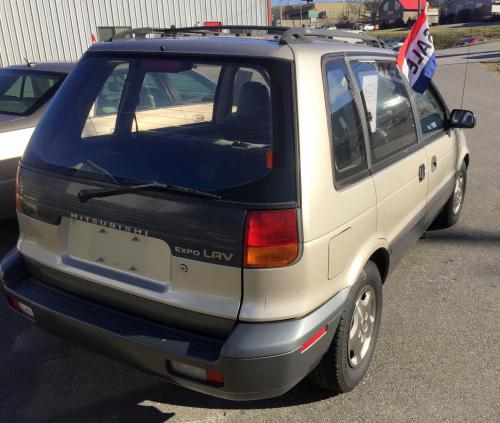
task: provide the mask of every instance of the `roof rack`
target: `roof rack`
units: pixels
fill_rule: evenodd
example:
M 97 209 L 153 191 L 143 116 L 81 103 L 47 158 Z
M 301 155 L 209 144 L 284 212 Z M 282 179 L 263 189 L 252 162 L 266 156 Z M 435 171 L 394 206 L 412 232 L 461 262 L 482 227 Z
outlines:
M 178 35 L 197 35 L 201 36 L 212 35 L 216 36 L 224 34 L 219 31 L 226 30 L 230 30 L 234 36 L 242 35 L 251 36 L 258 31 L 273 35 L 280 35 L 288 29 L 288 27 L 255 26 L 235 25 L 208 26 L 178 27 L 172 26 L 168 28 L 155 28 L 149 27 L 135 28 L 117 33 L 117 34 L 105 41 L 111 41 L 135 38 L 146 38 L 147 35 L 152 35 L 156 34 L 162 37 L 174 37 Z
M 305 42 L 309 41 L 309 37 L 325 38 L 334 41 L 358 40 L 371 42 L 373 46 L 384 48 L 385 44 L 376 37 L 372 35 L 368 35 L 349 31 L 302 28 L 288 28 L 282 35 L 280 39 L 280 44 L 288 44 L 296 42 Z
M 182 27 L 178 28 L 172 25 L 170 28 L 154 28 L 148 27 L 131 29 L 118 33 L 106 41 L 122 40 L 136 38 L 145 38 L 149 35 L 157 35 L 161 37 L 170 37 L 174 38 L 179 35 L 186 36 L 194 35 L 201 36 L 224 36 L 223 30 L 229 30 L 233 36 L 252 36 L 259 32 L 263 32 L 270 35 L 274 35 L 277 40 L 282 44 L 289 44 L 305 42 L 309 42 L 314 37 L 328 40 L 350 42 L 358 40 L 370 42 L 374 47 L 385 47 L 384 43 L 374 36 L 347 31 L 304 28 L 276 27 L 266 26 L 254 26 L 234 25 Z

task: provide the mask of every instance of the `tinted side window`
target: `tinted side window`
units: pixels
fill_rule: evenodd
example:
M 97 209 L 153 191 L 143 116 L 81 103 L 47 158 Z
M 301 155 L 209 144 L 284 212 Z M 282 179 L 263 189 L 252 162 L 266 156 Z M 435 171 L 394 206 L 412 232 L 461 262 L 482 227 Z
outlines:
M 419 115 L 422 134 L 427 134 L 444 128 L 445 114 L 438 99 L 429 87 L 425 92 L 421 94 L 414 91 L 412 92 Z
M 378 63 L 368 62 L 352 62 L 352 67 L 355 74 L 358 86 L 363 98 L 370 135 L 370 145 L 373 163 L 378 163 L 418 143 L 413 113 L 407 92 L 394 63 L 382 62 Z
M 341 60 L 332 60 L 326 64 L 326 77 L 328 88 L 329 111 L 331 122 L 331 134 L 333 146 L 336 182 L 353 175 L 367 168 L 366 155 L 363 132 L 359 113 L 350 88 L 349 81 L 347 76 L 348 72 L 346 64 Z

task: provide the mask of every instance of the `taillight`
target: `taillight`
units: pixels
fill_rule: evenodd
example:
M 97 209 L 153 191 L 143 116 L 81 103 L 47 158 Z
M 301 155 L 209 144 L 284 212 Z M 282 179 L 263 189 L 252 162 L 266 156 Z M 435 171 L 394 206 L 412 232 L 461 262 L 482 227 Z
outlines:
M 16 176 L 15 192 L 16 210 L 20 211 L 20 166 L 18 166 Z
M 297 221 L 297 209 L 288 209 L 286 210 L 250 211 L 247 216 L 245 234 L 245 242 L 244 265 L 249 268 L 264 268 L 281 267 L 286 266 L 294 262 L 298 255 L 299 249 L 299 245 Z

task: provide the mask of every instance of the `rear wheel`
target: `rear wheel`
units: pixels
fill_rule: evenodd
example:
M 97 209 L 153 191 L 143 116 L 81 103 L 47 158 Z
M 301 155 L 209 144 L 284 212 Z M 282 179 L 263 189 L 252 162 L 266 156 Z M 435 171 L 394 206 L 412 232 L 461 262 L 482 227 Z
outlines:
M 372 262 L 367 262 L 358 280 L 352 289 L 346 302 L 346 306 L 329 349 L 315 369 L 310 373 L 310 378 L 315 384 L 336 394 L 350 391 L 361 381 L 368 369 L 374 352 L 379 330 L 382 306 L 382 284 L 380 274 L 376 265 Z
M 467 168 L 464 162 L 456 175 L 454 189 L 452 194 L 440 213 L 428 229 L 431 230 L 445 229 L 451 227 L 457 223 L 461 213 L 463 205 L 467 181 Z

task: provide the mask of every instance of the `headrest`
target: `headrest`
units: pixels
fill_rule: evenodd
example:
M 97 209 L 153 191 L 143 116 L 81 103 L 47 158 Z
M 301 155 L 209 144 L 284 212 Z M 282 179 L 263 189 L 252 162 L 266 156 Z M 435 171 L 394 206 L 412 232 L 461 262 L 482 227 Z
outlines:
M 256 82 L 246 82 L 241 88 L 240 94 L 237 107 L 237 117 L 243 117 L 270 118 L 270 98 L 268 90 L 262 83 Z

